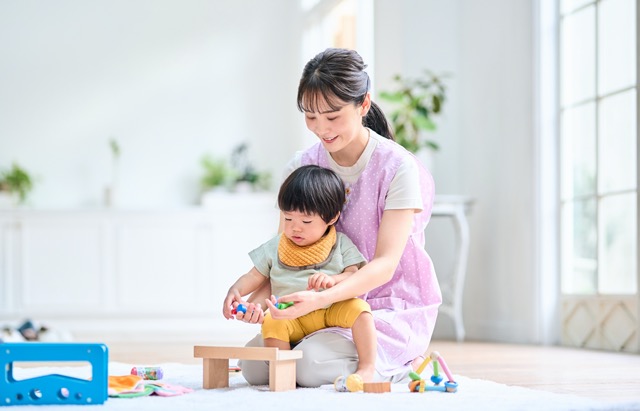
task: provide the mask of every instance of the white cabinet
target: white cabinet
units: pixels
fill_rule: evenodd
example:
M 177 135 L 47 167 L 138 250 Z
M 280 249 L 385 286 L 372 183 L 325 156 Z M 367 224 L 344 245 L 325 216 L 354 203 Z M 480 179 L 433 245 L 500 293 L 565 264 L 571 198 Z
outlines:
M 275 194 L 221 194 L 205 208 L 195 207 L 191 209 L 142 211 L 100 209 L 96 210 L 0 210 L 0 320 L 16 320 L 30 318 L 75 325 L 69 327 L 90 328 L 88 321 L 109 322 L 109 328 L 117 330 L 119 321 L 125 328 L 129 324 L 156 321 L 170 327 L 166 319 L 197 318 L 221 320 L 222 300 L 233 281 L 252 267 L 247 253 L 276 234 L 279 214 L 275 206 Z

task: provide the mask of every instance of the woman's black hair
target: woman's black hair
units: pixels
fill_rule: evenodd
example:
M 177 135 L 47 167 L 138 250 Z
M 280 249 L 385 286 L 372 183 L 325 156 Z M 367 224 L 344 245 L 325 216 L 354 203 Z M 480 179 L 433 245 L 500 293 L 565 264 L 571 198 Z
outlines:
M 278 194 L 278 205 L 281 211 L 296 211 L 308 214 L 318 214 L 327 224 L 340 213 L 345 202 L 345 188 L 343 182 L 332 170 L 315 165 L 306 165 L 295 169 L 282 184 Z
M 367 66 L 360 55 L 356 51 L 337 48 L 328 48 L 311 59 L 304 67 L 298 88 L 297 103 L 298 109 L 303 112 L 318 112 L 320 104 L 326 104 L 332 110 L 339 110 L 346 103 L 352 103 L 357 106 L 363 103 L 367 93 L 370 89 L 370 80 L 368 74 L 364 71 Z M 371 100 L 371 106 L 363 120 L 363 125 L 373 130 L 380 135 L 395 141 L 392 130 L 384 114 L 378 105 Z

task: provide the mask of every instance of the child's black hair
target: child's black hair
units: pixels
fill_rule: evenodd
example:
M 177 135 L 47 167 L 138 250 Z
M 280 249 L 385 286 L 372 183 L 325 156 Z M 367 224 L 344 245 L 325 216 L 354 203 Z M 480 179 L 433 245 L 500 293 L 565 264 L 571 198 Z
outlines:
M 317 214 L 327 223 L 337 216 L 345 202 L 345 188 L 341 179 L 332 170 L 314 165 L 307 165 L 298 168 L 292 172 L 286 180 L 281 185 L 278 196 L 278 205 L 281 211 L 296 211 L 308 214 Z

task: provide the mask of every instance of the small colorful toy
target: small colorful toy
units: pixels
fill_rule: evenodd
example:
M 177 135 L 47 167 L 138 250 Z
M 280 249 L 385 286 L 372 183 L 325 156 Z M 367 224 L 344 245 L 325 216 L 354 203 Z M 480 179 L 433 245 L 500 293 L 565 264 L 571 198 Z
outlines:
M 453 393 L 457 392 L 457 388 L 458 384 L 454 381 L 453 377 L 443 357 L 437 352 L 437 351 L 433 351 L 430 355 L 419 367 L 416 371 L 410 373 L 410 377 L 412 380 L 409 384 L 409 390 L 412 392 L 437 391 Z M 433 364 L 433 371 L 434 373 L 430 379 L 435 385 L 427 385 L 424 379 L 422 379 L 420 375 L 431 360 Z M 444 380 L 439 374 L 439 366 L 443 370 L 448 379 L 443 386 L 438 385 Z
M 280 310 L 285 309 L 295 304 L 293 303 L 295 302 L 278 302 L 275 304 L 276 308 Z M 279 297 L 275 297 L 277 302 L 279 299 Z
M 133 367 L 131 370 L 131 375 L 135 375 L 139 376 L 144 380 L 159 380 L 163 379 L 163 369 L 160 367 Z
M 362 378 L 359 374 L 352 374 L 347 377 L 341 376 L 337 377 L 334 383 L 334 388 L 339 392 L 354 392 L 363 391 L 364 385 Z
M 293 303 L 295 302 L 282 302 L 284 303 L 279 302 L 276 304 L 276 308 L 281 309 L 285 309 L 295 304 Z
M 247 310 L 245 306 L 243 304 L 239 304 L 236 308 L 232 309 L 231 313 L 234 315 L 235 315 L 239 312 L 241 312 L 244 314 L 246 314 Z

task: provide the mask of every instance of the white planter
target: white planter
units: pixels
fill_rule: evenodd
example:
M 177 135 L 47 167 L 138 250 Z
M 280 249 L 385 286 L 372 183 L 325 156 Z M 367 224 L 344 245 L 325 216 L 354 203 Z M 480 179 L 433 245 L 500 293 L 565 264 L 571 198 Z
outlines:
M 17 206 L 19 202 L 19 198 L 17 194 L 4 191 L 0 191 L 0 209 L 6 209 L 13 208 L 17 207 Z

